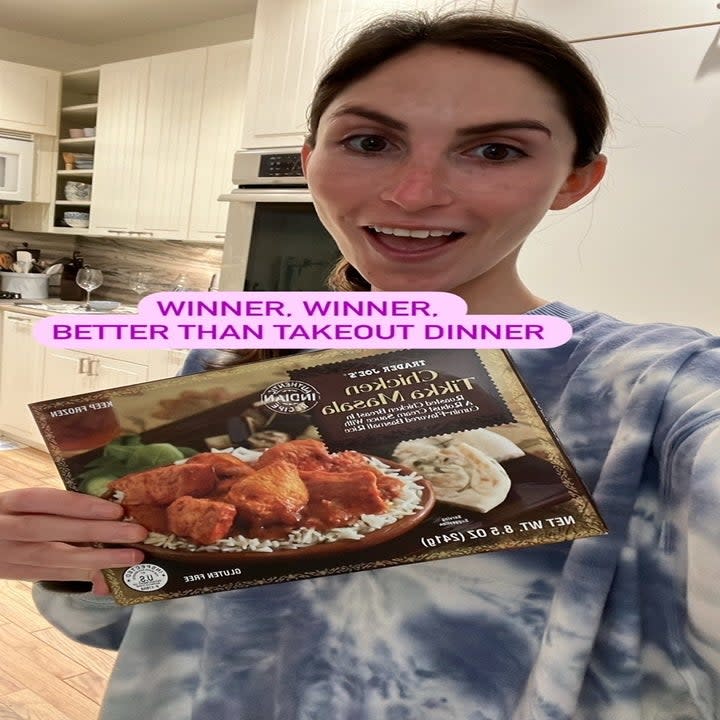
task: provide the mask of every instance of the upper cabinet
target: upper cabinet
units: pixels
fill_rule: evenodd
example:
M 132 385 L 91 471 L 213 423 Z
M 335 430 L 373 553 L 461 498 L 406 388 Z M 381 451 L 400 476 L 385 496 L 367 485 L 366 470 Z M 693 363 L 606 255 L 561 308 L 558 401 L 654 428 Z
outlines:
M 250 42 L 244 41 L 115 63 L 101 67 L 89 234 L 122 237 L 136 237 L 221 242 L 224 236 L 227 206 L 216 199 L 231 184 L 233 152 L 240 146 Z
M 0 61 L 0 128 L 4 129 L 30 132 L 35 134 L 58 135 L 58 113 L 60 93 L 60 73 L 53 70 L 15 63 Z
M 628 0 L 604 0 L 600 3 L 589 0 L 518 0 L 516 13 L 519 18 L 539 21 L 573 41 L 704 24 L 720 22 L 720 11 L 717 0 Z
M 155 237 L 167 239 L 186 239 L 194 177 L 207 49 L 193 50 L 101 66 L 93 184 L 93 200 L 89 234 Z
M 384 0 L 258 0 L 248 83 L 247 101 L 242 146 L 246 148 L 263 148 L 297 146 L 302 144 L 306 128 L 306 115 L 316 81 L 330 58 L 353 31 L 379 15 L 398 10 L 471 8 L 489 11 L 509 11 L 512 3 L 504 0 Z
M 218 202 L 219 195 L 226 192 L 231 184 L 234 151 L 242 146 L 242 127 L 251 41 L 241 41 L 208 48 L 204 89 L 201 107 L 200 130 L 194 180 L 188 240 L 200 242 L 218 242 L 223 240 L 227 222 L 228 202 Z

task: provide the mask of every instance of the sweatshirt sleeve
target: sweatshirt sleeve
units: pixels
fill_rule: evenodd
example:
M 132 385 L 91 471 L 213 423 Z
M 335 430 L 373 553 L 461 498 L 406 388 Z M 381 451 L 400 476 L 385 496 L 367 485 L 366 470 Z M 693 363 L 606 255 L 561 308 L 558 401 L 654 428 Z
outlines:
M 33 598 L 40 613 L 51 623 L 69 637 L 81 643 L 104 649 L 117 650 L 123 638 L 132 613 L 132 608 L 120 606 L 110 597 L 94 595 L 90 592 L 66 592 L 51 583 L 35 583 L 33 587 Z
M 660 464 L 660 495 L 664 498 L 665 516 L 659 541 L 675 582 L 679 599 L 675 621 L 669 623 L 670 643 L 674 648 L 679 668 L 702 668 L 702 672 L 685 671 L 688 686 L 713 715 L 720 717 L 720 566 L 720 420 L 720 339 L 708 340 L 709 348 L 690 357 L 677 374 L 665 398 L 664 409 L 657 426 L 655 452 Z

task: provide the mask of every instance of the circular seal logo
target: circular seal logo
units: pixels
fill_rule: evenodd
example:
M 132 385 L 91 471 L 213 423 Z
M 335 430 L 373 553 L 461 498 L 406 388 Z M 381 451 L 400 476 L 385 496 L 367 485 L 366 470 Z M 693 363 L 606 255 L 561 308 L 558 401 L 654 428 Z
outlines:
M 302 381 L 290 380 L 275 383 L 267 387 L 261 395 L 261 400 L 266 407 L 278 413 L 290 414 L 306 412 L 315 406 L 320 398 L 320 393 L 315 387 Z
M 165 586 L 168 581 L 168 573 L 162 568 L 153 564 L 142 563 L 127 569 L 123 576 L 124 582 L 131 588 L 140 592 L 151 592 L 159 589 Z

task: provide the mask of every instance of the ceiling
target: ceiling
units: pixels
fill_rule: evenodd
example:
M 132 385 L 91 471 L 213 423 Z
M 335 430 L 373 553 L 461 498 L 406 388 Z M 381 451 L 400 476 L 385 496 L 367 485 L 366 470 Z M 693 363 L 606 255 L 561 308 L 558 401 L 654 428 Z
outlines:
M 0 0 L 0 26 L 12 30 L 83 45 L 95 45 L 147 34 L 254 12 L 257 0 Z

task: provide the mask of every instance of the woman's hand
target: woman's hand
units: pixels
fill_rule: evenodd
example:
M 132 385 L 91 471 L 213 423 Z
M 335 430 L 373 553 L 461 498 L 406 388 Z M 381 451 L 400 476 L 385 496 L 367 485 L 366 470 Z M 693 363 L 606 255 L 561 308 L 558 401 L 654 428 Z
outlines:
M 93 583 L 93 593 L 105 595 L 109 592 L 100 570 L 106 568 L 127 567 L 142 562 L 143 552 L 132 548 L 95 548 L 88 544 L 97 542 L 125 544 L 143 541 L 148 531 L 138 524 L 122 521 L 123 509 L 120 505 L 89 495 L 48 488 L 27 488 L 0 493 L 0 578 L 33 581 L 84 581 Z

